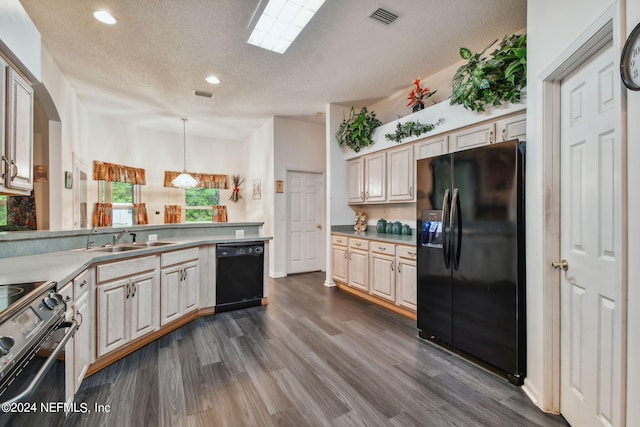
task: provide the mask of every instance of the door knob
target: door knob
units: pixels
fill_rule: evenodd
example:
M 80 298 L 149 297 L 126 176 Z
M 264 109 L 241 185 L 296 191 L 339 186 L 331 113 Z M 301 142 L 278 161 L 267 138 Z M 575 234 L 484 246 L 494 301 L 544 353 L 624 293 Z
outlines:
M 567 261 L 564 259 L 559 262 L 552 262 L 552 267 L 558 269 L 562 269 L 563 271 L 567 271 L 569 266 Z

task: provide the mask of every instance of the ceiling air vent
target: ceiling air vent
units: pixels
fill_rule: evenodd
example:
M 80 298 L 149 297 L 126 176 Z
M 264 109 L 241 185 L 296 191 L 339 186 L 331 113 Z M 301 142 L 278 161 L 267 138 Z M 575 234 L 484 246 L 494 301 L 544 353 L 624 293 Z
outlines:
M 206 91 L 200 90 L 194 90 L 194 95 L 197 96 L 209 98 L 212 98 L 213 94 L 214 93 Z
M 393 13 L 381 8 L 376 9 L 369 17 L 373 20 L 380 23 L 385 25 L 389 25 L 395 21 L 399 17 Z

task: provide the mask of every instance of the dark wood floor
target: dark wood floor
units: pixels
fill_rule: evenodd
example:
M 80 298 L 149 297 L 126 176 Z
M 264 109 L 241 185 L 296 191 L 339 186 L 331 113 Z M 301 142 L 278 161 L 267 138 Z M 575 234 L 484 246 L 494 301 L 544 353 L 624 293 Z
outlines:
M 314 273 L 270 281 L 269 305 L 219 314 L 199 319 L 149 345 L 85 380 L 77 396 L 77 402 L 86 402 L 92 409 L 95 403 L 110 406 L 110 412 L 75 415 L 69 421 L 70 425 L 92 426 L 391 426 L 566 426 L 564 419 L 540 412 L 518 387 L 418 338 L 414 321 L 368 303 L 337 289 L 323 287 L 324 274 Z

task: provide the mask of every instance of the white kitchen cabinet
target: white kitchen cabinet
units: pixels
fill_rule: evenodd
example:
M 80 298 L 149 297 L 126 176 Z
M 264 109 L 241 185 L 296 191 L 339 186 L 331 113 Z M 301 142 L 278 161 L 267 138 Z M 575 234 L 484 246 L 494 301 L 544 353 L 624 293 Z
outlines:
M 386 201 L 386 152 L 379 153 L 368 155 L 364 157 L 365 185 L 365 203 L 377 203 Z
M 19 194 L 26 194 L 33 189 L 33 116 L 34 106 L 33 91 L 29 83 L 23 78 L 11 67 L 6 67 L 7 90 L 6 97 L 6 128 L 5 155 L 3 163 L 4 180 L 5 190 Z
M 387 153 L 387 192 L 388 190 L 387 200 L 391 202 L 414 201 L 414 149 L 412 145 L 406 145 L 392 150 Z
M 161 262 L 160 299 L 161 303 L 160 310 L 160 322 L 162 326 L 167 324 L 198 308 L 199 304 L 198 293 L 199 295 L 199 264 L 198 260 L 199 252 L 197 248 L 189 249 L 164 253 L 161 256 Z
M 347 244 L 348 238 L 346 237 L 332 235 L 332 274 L 334 280 L 343 283 L 348 283 L 348 253 Z
M 417 252 L 415 247 L 409 246 L 398 246 L 396 254 L 396 303 L 401 306 L 408 308 L 412 310 L 417 310 L 417 277 L 416 258 Z
M 77 316 L 81 323 L 73 339 L 74 345 L 73 369 L 74 377 L 74 394 L 78 390 L 85 376 L 89 366 L 94 360 L 95 348 L 94 350 L 95 332 L 93 302 L 93 292 L 90 291 L 94 288 L 94 280 L 95 270 L 92 268 L 81 273 L 73 280 L 75 309 Z
M 364 203 L 365 199 L 364 170 L 364 158 L 362 157 L 361 157 L 347 161 L 347 181 L 348 203 L 353 204 L 359 204 Z
M 518 139 L 522 141 L 526 140 L 526 114 L 521 114 L 500 120 L 496 122 L 496 136 L 498 142 L 503 142 L 515 139 Z
M 6 109 L 7 105 L 6 100 L 6 84 L 7 72 L 9 65 L 0 55 L 0 192 L 5 191 L 5 187 L 6 177 L 9 172 L 9 166 L 6 149 Z
M 368 241 L 363 239 L 349 239 L 348 284 L 353 288 L 368 292 L 369 288 L 368 281 Z
M 451 133 L 449 136 L 449 147 L 451 152 L 459 151 L 482 146 L 488 145 L 495 142 L 495 122 L 489 122 Z
M 416 160 L 438 156 L 449 152 L 448 136 L 438 136 L 426 139 L 416 143 L 415 146 L 415 153 L 414 155 Z
M 383 243 L 372 241 L 370 244 L 370 253 L 369 257 L 370 269 L 370 292 L 374 295 L 390 301 L 395 302 L 395 263 L 395 246 L 392 244 Z
M 159 325 L 159 312 L 158 295 L 159 275 L 157 265 L 158 261 L 156 256 L 135 258 L 124 261 L 97 265 L 97 341 L 98 345 L 97 356 L 100 357 L 138 338 L 158 329 Z

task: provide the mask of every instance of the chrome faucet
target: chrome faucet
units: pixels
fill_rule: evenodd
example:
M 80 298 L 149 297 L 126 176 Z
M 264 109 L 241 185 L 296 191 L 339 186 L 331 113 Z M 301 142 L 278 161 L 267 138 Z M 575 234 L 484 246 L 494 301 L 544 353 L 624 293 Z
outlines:
M 94 242 L 95 241 L 90 240 L 91 234 L 93 233 L 97 233 L 97 229 L 94 227 L 93 226 L 87 235 L 87 240 L 86 249 L 90 249 L 92 246 Z
M 129 231 L 125 229 L 125 230 L 122 231 L 114 235 L 113 236 L 113 246 L 115 246 L 124 235 L 125 234 Z

